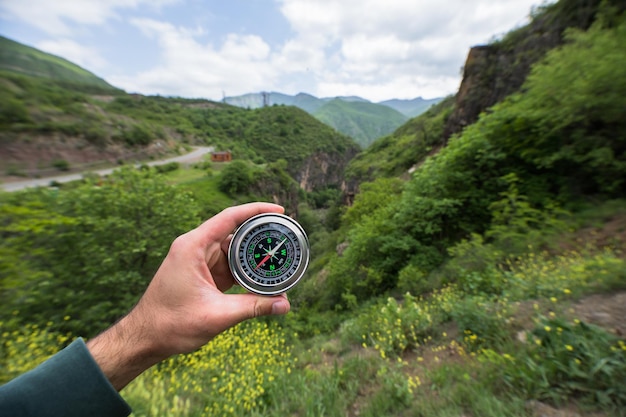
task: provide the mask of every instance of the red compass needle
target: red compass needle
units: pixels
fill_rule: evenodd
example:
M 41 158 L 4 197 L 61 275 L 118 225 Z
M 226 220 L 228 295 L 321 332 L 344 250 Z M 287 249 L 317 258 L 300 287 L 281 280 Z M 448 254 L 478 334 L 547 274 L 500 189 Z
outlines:
M 284 244 L 287 239 L 286 237 L 284 240 L 279 243 L 279 244 L 266 254 L 266 256 L 262 259 L 260 263 L 258 263 L 254 270 L 256 270 L 264 264 L 268 259 L 272 258 L 280 247 Z

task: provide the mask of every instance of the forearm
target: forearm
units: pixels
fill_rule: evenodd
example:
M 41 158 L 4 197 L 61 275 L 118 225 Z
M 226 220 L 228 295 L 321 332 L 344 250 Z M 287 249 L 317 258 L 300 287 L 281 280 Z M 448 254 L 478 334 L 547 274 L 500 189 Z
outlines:
M 113 326 L 93 339 L 87 342 L 87 347 L 94 359 L 114 388 L 119 391 L 144 371 L 165 358 L 164 355 L 158 353 L 152 343 L 147 326 L 143 323 L 138 323 L 137 319 L 131 315 L 126 316 Z
M 130 415 L 130 408 L 112 386 L 86 347 L 82 340 L 78 339 L 37 367 L 0 387 L 0 416 L 10 416 L 21 417 L 32 416 L 43 417 L 48 416 L 53 417 L 60 416 L 121 417 Z

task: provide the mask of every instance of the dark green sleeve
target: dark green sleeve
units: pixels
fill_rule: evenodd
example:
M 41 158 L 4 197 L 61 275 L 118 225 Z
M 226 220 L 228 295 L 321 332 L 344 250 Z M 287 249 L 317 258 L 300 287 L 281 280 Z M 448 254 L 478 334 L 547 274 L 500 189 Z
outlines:
M 132 412 L 130 408 L 108 381 L 91 355 L 82 339 L 78 339 L 67 347 L 34 369 L 20 376 L 0 387 L 0 416 L 20 417 L 25 416 L 58 416 L 71 417 L 75 416 L 104 417 L 128 416 Z

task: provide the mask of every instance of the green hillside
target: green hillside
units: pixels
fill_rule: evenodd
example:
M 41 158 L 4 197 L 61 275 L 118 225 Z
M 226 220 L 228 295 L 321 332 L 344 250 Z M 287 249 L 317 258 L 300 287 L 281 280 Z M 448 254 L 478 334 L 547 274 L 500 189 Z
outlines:
M 440 150 L 443 145 L 442 135 L 445 122 L 454 105 L 454 97 L 450 96 L 432 107 L 427 111 L 419 116 L 410 120 L 397 129 L 391 134 L 383 137 L 375 141 L 355 158 L 351 162 L 346 173 L 347 179 L 355 181 L 371 181 L 377 178 L 406 175 L 410 169 L 423 160 L 427 155 L 435 153 Z
M 0 70 L 49 79 L 61 82 L 67 86 L 86 88 L 90 88 L 94 91 L 100 90 L 105 91 L 120 91 L 102 79 L 88 71 L 64 59 L 16 42 L 5 37 L 0 36 Z
M 394 134 L 377 141 L 351 163 L 347 173 L 349 177 L 374 181 L 365 188 L 372 191 L 357 197 L 355 205 L 349 209 L 347 238 L 351 246 L 332 263 L 329 293 L 335 303 L 341 301 L 336 291 L 350 289 L 360 299 L 395 288 L 407 270 L 426 279 L 448 259 L 450 247 L 473 234 L 483 234 L 488 239 L 503 233 L 499 228 L 521 228 L 530 237 L 532 227 L 541 227 L 557 205 L 573 210 L 590 199 L 601 201 L 626 196 L 626 154 L 624 150 L 626 127 L 623 111 L 626 100 L 626 50 L 618 46 L 626 39 L 626 19 L 605 19 L 612 11 L 607 7 L 599 20 L 588 32 L 568 30 L 566 46 L 553 50 L 534 67 L 522 90 L 493 107 L 476 122 L 446 144 L 442 140 L 443 125 L 452 108 L 450 100 L 446 100 L 399 129 Z M 382 178 L 406 173 L 406 169 L 417 164 L 407 183 L 391 196 Z M 371 204 L 358 198 L 382 202 L 376 210 L 356 215 L 361 204 Z M 372 285 L 361 285 L 371 279 Z
M 341 132 L 353 138 L 363 147 L 367 147 L 372 141 L 393 131 L 410 117 L 418 115 L 427 110 L 432 105 L 442 100 L 438 98 L 429 100 L 418 98 L 411 100 L 390 100 L 376 104 L 362 98 L 354 96 L 327 98 L 318 98 L 308 94 L 300 93 L 294 96 L 273 92 L 266 93 L 252 93 L 234 97 L 226 97 L 224 101 L 229 104 L 240 107 L 254 109 L 263 107 L 265 99 L 269 106 L 277 105 L 296 106 L 313 115 L 318 119 Z
M 325 104 L 314 112 L 314 116 L 328 125 L 333 127 L 338 131 L 351 137 L 364 148 L 370 145 L 374 140 L 391 132 L 406 121 L 406 117 L 397 111 L 385 106 L 363 101 L 348 101 L 336 99 Z
M 357 147 L 351 139 L 338 133 L 298 108 L 282 106 L 247 110 L 205 100 L 168 98 L 121 94 L 104 98 L 66 89 L 64 84 L 54 84 L 44 79 L 0 72 L 0 110 L 0 137 L 4 146 L 19 142 L 28 143 L 28 138 L 37 135 L 75 138 L 85 146 L 106 149 L 116 145 L 141 148 L 153 145 L 157 142 L 174 147 L 181 143 L 191 145 L 213 145 L 220 149 L 230 149 L 236 158 L 249 159 L 258 163 L 270 162 L 283 159 L 289 162 L 289 168 L 294 176 L 307 156 L 319 151 L 335 154 L 353 154 Z M 11 161 L 6 159 L 0 163 L 0 168 L 6 168 Z

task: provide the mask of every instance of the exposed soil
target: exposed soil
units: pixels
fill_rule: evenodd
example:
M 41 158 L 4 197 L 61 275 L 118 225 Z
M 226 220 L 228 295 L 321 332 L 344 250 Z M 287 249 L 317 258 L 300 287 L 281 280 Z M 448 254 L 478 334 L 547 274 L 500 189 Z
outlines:
M 117 144 L 110 144 L 105 147 L 95 146 L 80 138 L 52 138 L 48 136 L 40 136 L 18 141 L 5 141 L 0 143 L 0 181 L 7 182 L 28 178 L 58 175 L 63 172 L 54 167 L 55 161 L 66 161 L 71 171 L 89 169 L 103 164 L 114 165 L 121 161 L 126 161 L 136 159 L 144 159 L 157 158 L 167 153 L 170 149 L 165 143 L 157 142 L 150 146 L 140 149 L 133 149 Z
M 574 315 L 581 320 L 604 328 L 608 331 L 622 337 L 626 337 L 626 291 L 608 294 L 597 294 L 585 297 L 577 301 L 572 307 L 574 310 Z
M 619 213 L 602 220 L 602 224 L 598 226 L 588 226 L 576 231 L 570 236 L 566 236 L 560 244 L 561 249 L 570 250 L 578 248 L 582 246 L 588 246 L 601 248 L 604 247 L 610 247 L 623 250 L 626 249 L 626 213 Z M 626 256 L 626 252 L 621 254 Z

